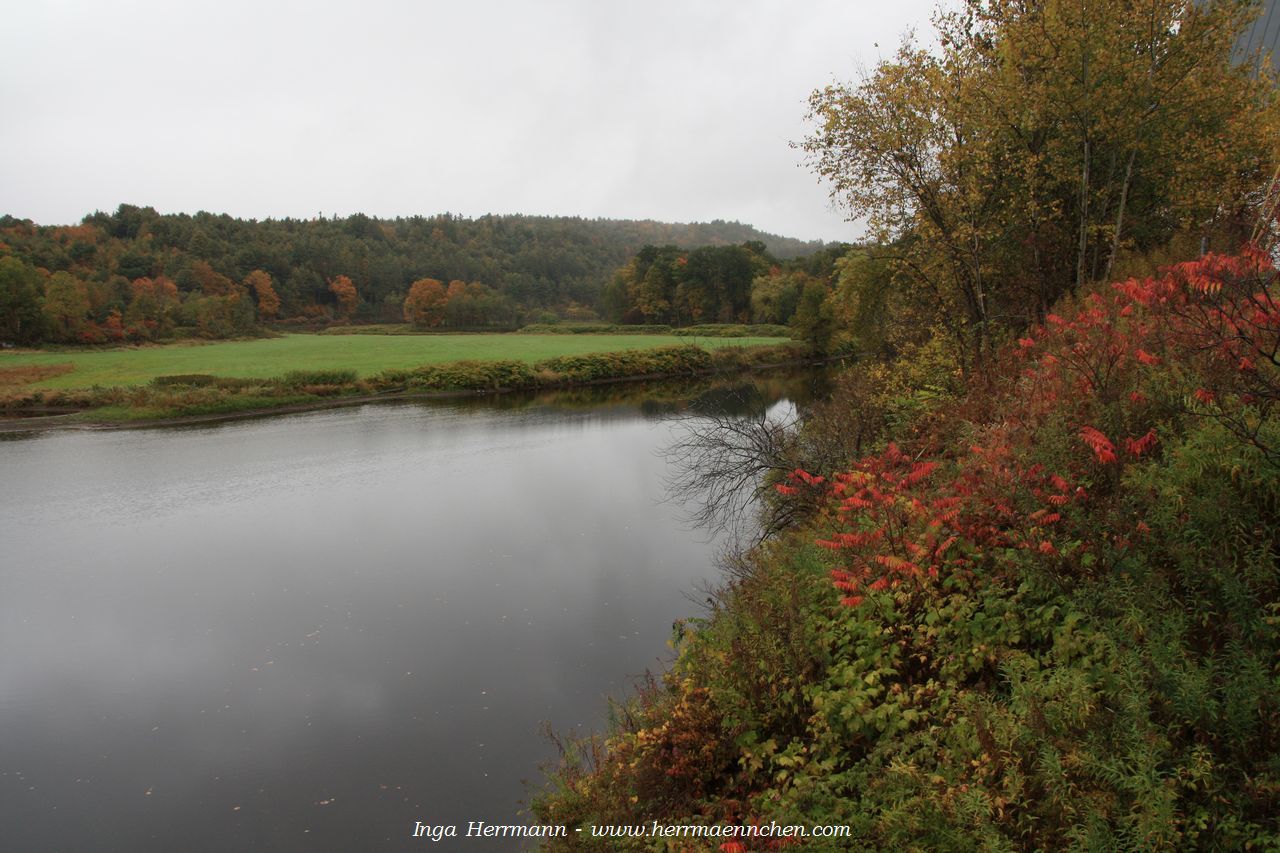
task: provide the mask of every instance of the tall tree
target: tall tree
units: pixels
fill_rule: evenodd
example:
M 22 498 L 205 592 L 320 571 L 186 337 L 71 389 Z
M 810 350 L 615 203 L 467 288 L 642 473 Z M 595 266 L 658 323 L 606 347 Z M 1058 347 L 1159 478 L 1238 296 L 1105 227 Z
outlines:
M 359 302 L 359 297 L 355 286 L 351 279 L 344 275 L 339 275 L 329 282 L 329 288 L 336 298 L 339 314 L 348 319 L 354 314 Z
M 130 334 L 136 337 L 152 338 L 170 331 L 179 302 L 176 284 L 161 274 L 153 279 L 145 277 L 135 279 L 131 284 L 131 296 L 123 319 L 130 328 Z
M 39 340 L 43 332 L 43 316 L 41 312 L 39 296 L 40 276 L 34 267 L 13 257 L 0 258 L 0 341 L 15 343 L 31 343 Z
M 856 86 L 832 86 L 814 93 L 809 104 L 817 128 L 802 144 L 817 172 L 830 182 L 832 195 L 854 215 L 868 218 L 883 243 L 896 243 L 893 280 L 925 303 L 971 356 L 982 357 L 997 327 L 1032 320 L 1065 292 L 1109 272 L 1116 256 L 1127 247 L 1144 250 L 1167 242 L 1178 229 L 1223 224 L 1270 169 L 1278 133 L 1275 87 L 1231 63 L 1235 35 L 1252 13 L 1249 0 L 1227 0 L 1205 4 L 1159 0 L 1091 0 L 1087 2 L 1028 2 L 1024 0 L 966 0 L 960 10 L 936 19 L 940 47 L 936 54 L 906 46 Z
M 804 285 L 795 311 L 790 324 L 804 341 L 808 342 L 819 354 L 830 351 L 835 330 L 834 316 L 828 288 L 817 280 L 809 280 Z
M 789 322 L 797 307 L 804 286 L 810 279 L 806 273 L 799 271 L 784 272 L 775 266 L 767 274 L 756 276 L 752 283 L 751 294 L 751 318 L 754 323 L 785 324 Z
M 418 327 L 436 327 L 443 323 L 448 299 L 443 283 L 435 279 L 421 279 L 413 282 L 404 303 L 404 320 Z
M 189 274 L 195 285 L 202 293 L 208 296 L 226 296 L 236 293 L 238 289 L 234 282 L 226 276 L 215 271 L 210 263 L 202 259 L 198 259 L 191 262 Z
M 43 306 L 43 312 L 55 338 L 62 341 L 75 341 L 87 323 L 90 304 L 85 283 L 68 272 L 58 272 L 53 275 L 47 286 Z
M 254 293 L 257 299 L 258 315 L 264 319 L 272 319 L 278 314 L 280 307 L 280 299 L 274 289 L 272 279 L 269 273 L 259 269 L 250 273 L 244 280 L 244 287 Z

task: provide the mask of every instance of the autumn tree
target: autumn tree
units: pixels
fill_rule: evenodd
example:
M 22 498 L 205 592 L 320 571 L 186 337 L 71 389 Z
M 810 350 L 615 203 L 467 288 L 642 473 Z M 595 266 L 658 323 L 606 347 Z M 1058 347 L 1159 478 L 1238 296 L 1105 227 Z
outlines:
M 237 286 L 230 278 L 215 271 L 207 261 L 201 260 L 196 260 L 191 263 L 189 270 L 189 275 L 195 287 L 201 291 L 204 295 L 217 297 L 226 296 L 237 292 Z
M 344 318 L 349 319 L 354 314 L 359 302 L 357 290 L 350 278 L 344 275 L 338 275 L 329 282 L 329 288 L 336 298 L 339 312 Z
M 239 291 L 225 296 L 191 295 L 181 308 L 185 324 L 194 326 L 202 337 L 217 339 L 245 334 L 251 331 L 255 322 L 255 311 L 252 300 L 246 292 Z
M 0 258 L 0 341 L 19 343 L 32 343 L 38 341 L 42 335 L 44 326 L 39 297 L 40 275 L 31 265 L 12 257 Z
M 934 53 L 906 45 L 856 85 L 834 85 L 814 93 L 809 103 L 816 130 L 802 144 L 815 170 L 830 183 L 832 197 L 856 217 L 866 217 L 882 243 L 895 245 L 894 284 L 931 307 L 934 318 L 973 359 L 988 354 L 997 329 L 1040 317 L 1059 296 L 1109 272 L 1118 253 L 1163 245 L 1181 228 L 1227 227 L 1248 191 L 1270 175 L 1278 126 L 1275 87 L 1231 62 L 1234 39 L 1252 11 L 1246 0 L 1207 4 L 1137 0 L 1106 0 L 1085 4 L 966 0 L 959 10 L 936 18 L 940 48 Z
M 48 283 L 42 309 L 47 322 L 55 339 L 63 341 L 74 341 L 84 328 L 87 321 L 90 304 L 85 283 L 64 270 L 54 274 Z
M 189 318 L 202 337 L 213 339 L 225 338 L 233 335 L 235 328 L 235 317 L 232 297 L 194 296 L 185 305 Z
M 602 314 L 605 318 L 613 322 L 623 322 L 631 308 L 628 287 L 631 271 L 630 265 L 614 272 L 613 276 L 605 283 L 601 293 L 600 301 Z
M 153 278 L 141 277 L 131 283 L 131 297 L 124 314 L 124 322 L 131 337 L 138 338 L 152 338 L 166 333 L 170 330 L 179 303 L 177 285 L 162 274 Z
M 931 337 L 936 318 L 921 300 L 915 299 L 898 286 L 894 263 L 902 247 L 892 246 L 882 247 L 859 247 L 848 252 L 834 264 L 834 291 L 831 297 L 832 314 L 841 345 L 863 355 L 878 354 L 887 356 L 911 350 Z
M 616 322 L 685 325 L 692 323 L 712 323 L 747 322 L 752 315 L 751 294 L 753 281 L 775 263 L 762 244 L 757 241 L 727 246 L 704 246 L 689 251 L 673 246 L 645 246 L 624 266 L 604 288 L 602 300 L 605 315 Z
M 446 294 L 445 321 L 448 325 L 458 327 L 473 327 L 510 321 L 512 312 L 507 300 L 491 288 L 479 282 L 464 283 L 457 280 L 451 282 Z
M 252 291 L 256 296 L 259 316 L 265 319 L 272 319 L 276 317 L 280 308 L 280 300 L 274 289 L 271 276 L 266 272 L 259 269 L 252 272 L 245 278 L 243 284 L 246 290 Z
M 811 279 L 805 283 L 801 291 L 798 303 L 790 324 L 802 340 L 807 341 L 818 353 L 824 353 L 830 350 L 835 330 L 833 310 L 828 289 L 822 282 Z
M 673 267 L 660 260 L 649 265 L 642 276 L 637 276 L 629 289 L 633 310 L 638 313 L 645 323 L 656 324 L 671 321 L 672 303 L 675 295 L 676 283 Z
M 418 327 L 433 327 L 441 325 L 444 320 L 447 296 L 443 283 L 435 279 L 419 279 L 412 284 L 404 303 L 404 320 Z
M 784 271 L 774 266 L 766 273 L 755 277 L 752 284 L 750 300 L 752 321 L 756 323 L 777 324 L 785 324 L 789 322 L 797 307 L 802 290 L 809 278 L 805 273 L 797 271 Z
M 106 341 L 113 342 L 117 342 L 122 341 L 125 337 L 125 331 L 122 314 L 118 309 L 111 309 L 107 314 L 101 325 L 101 334 Z

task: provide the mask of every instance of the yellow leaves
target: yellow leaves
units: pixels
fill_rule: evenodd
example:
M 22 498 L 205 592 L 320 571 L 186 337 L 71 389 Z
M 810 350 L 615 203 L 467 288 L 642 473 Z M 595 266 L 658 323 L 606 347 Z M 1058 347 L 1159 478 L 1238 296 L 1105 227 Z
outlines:
M 939 16 L 938 55 L 908 46 L 875 68 L 859 86 L 826 87 L 811 97 L 811 116 L 820 126 L 802 145 L 817 173 L 830 182 L 833 197 L 887 238 L 907 236 L 891 272 L 895 287 L 954 326 L 958 317 L 980 346 L 993 317 L 1041 311 L 1082 279 L 1104 275 L 1135 233 L 1148 243 L 1167 239 L 1180 222 L 1213 220 L 1271 174 L 1280 137 L 1280 106 L 1272 83 L 1253 79 L 1231 63 L 1234 35 L 1242 20 L 1240 4 L 1201 4 L 1193 16 L 1180 4 L 1149 4 L 1138 10 L 1129 0 L 1102 0 L 1086 4 L 986 4 L 971 0 L 960 13 Z M 1035 293 L 1026 288 L 1027 278 L 1040 278 Z

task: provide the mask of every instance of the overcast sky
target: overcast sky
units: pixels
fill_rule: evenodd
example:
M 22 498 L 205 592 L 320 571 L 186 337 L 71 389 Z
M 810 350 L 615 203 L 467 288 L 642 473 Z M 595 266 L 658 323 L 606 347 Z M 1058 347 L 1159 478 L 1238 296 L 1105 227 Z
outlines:
M 247 218 L 369 215 L 524 213 L 683 221 L 740 220 L 770 232 L 807 239 L 852 240 L 861 230 L 845 221 L 790 143 L 804 138 L 807 95 L 833 80 L 848 80 L 893 52 L 910 28 L 926 37 L 935 0 L 776 2 L 557 0 L 553 2 L 240 2 L 121 2 L 41 0 L 6 4 L 0 41 L 0 212 L 58 225 L 125 202 L 175 212 L 205 210 Z

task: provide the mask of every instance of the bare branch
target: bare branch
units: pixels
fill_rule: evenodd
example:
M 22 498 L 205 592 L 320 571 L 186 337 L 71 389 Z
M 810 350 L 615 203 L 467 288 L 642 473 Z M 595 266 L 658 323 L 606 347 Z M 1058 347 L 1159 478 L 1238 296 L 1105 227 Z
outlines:
M 689 523 L 715 534 L 726 534 L 740 542 L 759 542 L 781 530 L 790 521 L 792 512 L 785 503 L 770 499 L 771 485 L 795 467 L 794 448 L 801 416 L 794 407 L 781 412 L 767 406 L 754 389 L 734 392 L 741 405 L 732 407 L 739 413 L 724 411 L 694 413 L 678 421 L 675 441 L 660 452 L 674 471 L 665 479 L 669 500 L 685 506 Z

